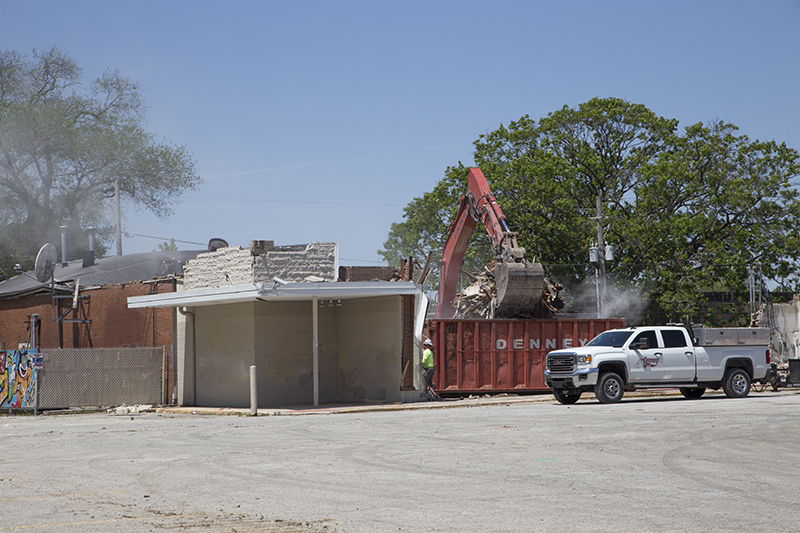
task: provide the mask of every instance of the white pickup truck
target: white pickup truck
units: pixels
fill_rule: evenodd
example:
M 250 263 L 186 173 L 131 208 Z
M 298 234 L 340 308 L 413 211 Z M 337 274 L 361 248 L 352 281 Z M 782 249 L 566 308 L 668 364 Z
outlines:
M 700 398 L 707 388 L 722 389 L 728 397 L 741 398 L 749 394 L 752 381 L 765 378 L 770 362 L 769 346 L 770 334 L 769 328 L 687 328 L 680 326 L 652 326 L 610 330 L 602 332 L 583 347 L 555 350 L 546 354 L 545 384 L 552 389 L 556 399 L 563 404 L 576 403 L 583 392 L 593 392 L 601 403 L 612 403 L 620 401 L 625 390 L 652 388 L 678 388 L 684 397 L 692 399 Z

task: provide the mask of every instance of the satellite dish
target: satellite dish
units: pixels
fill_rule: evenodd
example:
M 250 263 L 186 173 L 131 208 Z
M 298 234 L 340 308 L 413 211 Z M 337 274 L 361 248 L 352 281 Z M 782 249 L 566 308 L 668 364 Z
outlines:
M 225 248 L 229 246 L 228 242 L 223 239 L 219 238 L 211 238 L 208 244 L 208 251 L 211 252 L 215 251 L 221 248 Z
M 36 279 L 42 283 L 49 281 L 53 276 L 58 254 L 55 246 L 47 242 L 39 251 L 36 258 L 34 270 Z

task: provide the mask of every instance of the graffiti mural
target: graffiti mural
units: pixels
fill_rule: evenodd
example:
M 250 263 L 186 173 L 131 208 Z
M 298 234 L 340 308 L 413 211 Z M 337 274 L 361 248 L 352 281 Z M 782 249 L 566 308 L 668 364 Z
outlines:
M 35 382 L 36 370 L 32 364 L 32 353 L 27 350 L 16 350 L 14 351 L 0 351 L 0 408 L 34 407 Z

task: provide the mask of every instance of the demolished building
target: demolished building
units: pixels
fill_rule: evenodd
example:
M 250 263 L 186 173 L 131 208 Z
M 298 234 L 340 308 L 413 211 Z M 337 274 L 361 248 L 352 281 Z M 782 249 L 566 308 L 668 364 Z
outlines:
M 403 346 L 420 335 L 428 302 L 419 287 L 411 281 L 338 281 L 338 244 L 317 242 L 299 246 L 275 246 L 272 241 L 251 241 L 249 247 L 226 247 L 197 257 L 184 266 L 184 278 L 174 293 L 128 297 L 128 308 L 174 308 L 179 311 L 176 322 L 177 400 L 179 405 L 249 407 L 249 367 L 256 366 L 258 407 L 299 404 L 413 401 L 419 397 L 419 386 L 403 386 L 408 380 L 418 384 L 416 352 L 404 355 Z

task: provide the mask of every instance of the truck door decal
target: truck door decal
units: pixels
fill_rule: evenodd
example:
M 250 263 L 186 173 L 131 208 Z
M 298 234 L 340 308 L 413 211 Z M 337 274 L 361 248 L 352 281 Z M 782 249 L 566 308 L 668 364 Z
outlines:
M 660 359 L 655 357 L 646 357 L 638 353 L 639 360 L 634 367 L 639 368 L 646 368 L 655 367 L 659 365 Z

